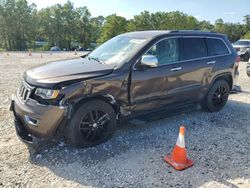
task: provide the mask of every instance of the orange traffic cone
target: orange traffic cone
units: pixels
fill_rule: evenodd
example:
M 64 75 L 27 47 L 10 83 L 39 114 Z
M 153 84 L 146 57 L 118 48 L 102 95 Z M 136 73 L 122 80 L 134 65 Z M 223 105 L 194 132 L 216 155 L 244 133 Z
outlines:
M 194 162 L 188 158 L 187 157 L 187 153 L 185 147 L 185 141 L 184 137 L 185 133 L 185 127 L 181 125 L 178 138 L 175 146 L 173 150 L 171 155 L 166 155 L 164 158 L 164 160 L 170 164 L 173 167 L 177 170 L 183 170 L 189 167 L 193 166 Z
M 32 56 L 31 50 L 29 50 L 29 56 Z

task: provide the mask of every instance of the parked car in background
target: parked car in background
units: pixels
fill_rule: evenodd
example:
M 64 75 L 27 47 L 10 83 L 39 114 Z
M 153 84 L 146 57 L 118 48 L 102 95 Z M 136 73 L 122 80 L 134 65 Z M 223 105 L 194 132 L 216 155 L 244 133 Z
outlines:
M 211 112 L 216 112 L 222 109 L 227 102 L 230 91 L 238 74 L 239 57 L 226 36 L 219 33 L 195 31 L 144 31 L 121 34 L 106 42 L 90 53 L 81 58 L 50 63 L 24 72 L 22 84 L 15 94 L 10 109 L 14 112 L 16 132 L 21 140 L 32 145 L 34 139 L 40 138 L 42 139 L 55 138 L 55 135 L 64 135 L 70 145 L 77 147 L 93 146 L 101 143 L 111 138 L 116 129 L 117 120 L 124 117 L 129 117 L 166 109 L 172 110 L 192 104 L 201 104 L 204 109 Z
M 77 51 L 92 51 L 92 49 L 90 48 L 79 47 L 78 49 L 77 47 Z
M 76 49 L 78 50 L 76 51 L 86 51 L 87 49 L 88 48 L 80 47 Z
M 240 40 L 239 40 L 233 44 L 233 46 L 236 50 L 238 54 L 241 58 L 242 60 L 247 62 L 249 60 L 250 54 L 250 40 L 242 39 Z
M 50 51 L 61 51 L 61 49 L 57 46 L 53 46 L 55 47 L 51 47 Z

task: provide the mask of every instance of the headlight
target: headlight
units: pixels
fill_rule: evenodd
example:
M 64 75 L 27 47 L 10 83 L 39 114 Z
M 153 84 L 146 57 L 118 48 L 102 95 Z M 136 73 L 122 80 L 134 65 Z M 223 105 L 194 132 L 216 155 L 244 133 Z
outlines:
M 44 99 L 56 99 L 59 93 L 59 90 L 54 90 L 41 88 L 37 88 L 35 92 L 35 96 L 36 95 Z

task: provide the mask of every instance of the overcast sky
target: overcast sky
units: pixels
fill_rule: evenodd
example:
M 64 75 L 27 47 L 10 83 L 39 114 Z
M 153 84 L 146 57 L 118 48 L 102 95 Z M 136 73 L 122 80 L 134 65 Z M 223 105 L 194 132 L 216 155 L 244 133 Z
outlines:
M 151 12 L 162 11 L 181 11 L 191 15 L 195 17 L 199 20 L 207 20 L 214 24 L 215 19 L 222 18 L 226 22 L 243 22 L 243 16 L 250 13 L 250 0 L 71 0 L 76 7 L 86 6 L 90 11 L 92 16 L 96 16 L 101 15 L 106 16 L 115 13 L 118 15 L 123 16 L 129 19 L 133 17 L 133 15 L 138 14 L 143 11 L 147 10 Z M 57 3 L 64 4 L 68 0 L 28 0 L 29 3 L 35 3 L 39 9 L 56 4 Z

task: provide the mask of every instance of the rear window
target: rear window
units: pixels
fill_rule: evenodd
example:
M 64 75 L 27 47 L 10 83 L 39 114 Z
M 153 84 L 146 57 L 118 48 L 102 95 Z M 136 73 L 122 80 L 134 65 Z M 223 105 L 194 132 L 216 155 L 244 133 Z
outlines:
M 226 46 L 222 40 L 217 39 L 207 38 L 206 41 L 208 48 L 208 54 L 209 56 L 224 55 L 229 54 L 228 48 Z
M 206 41 L 202 38 L 184 38 L 182 39 L 183 49 L 183 60 L 189 60 L 198 58 L 207 57 L 207 50 L 205 42 Z

